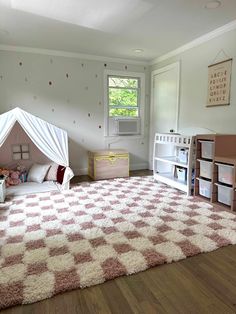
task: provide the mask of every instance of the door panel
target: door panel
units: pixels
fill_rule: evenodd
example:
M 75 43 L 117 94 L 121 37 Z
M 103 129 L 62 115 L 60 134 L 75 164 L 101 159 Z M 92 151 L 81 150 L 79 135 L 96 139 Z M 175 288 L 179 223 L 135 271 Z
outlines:
M 179 63 L 175 63 L 173 64 L 153 72 L 152 77 L 152 102 L 151 106 L 150 129 L 150 162 L 149 166 L 152 170 L 152 159 L 154 134 L 157 132 L 162 133 L 169 133 L 172 129 L 174 133 L 178 131 L 178 121 L 179 89 Z M 161 151 L 161 155 L 171 155 L 171 151 Z M 165 149 L 169 149 L 166 146 L 165 144 Z
M 172 69 L 161 73 L 154 76 L 154 105 L 153 109 L 154 117 L 154 128 L 155 132 L 164 133 L 170 132 L 171 129 L 176 129 L 177 102 L 177 68 Z

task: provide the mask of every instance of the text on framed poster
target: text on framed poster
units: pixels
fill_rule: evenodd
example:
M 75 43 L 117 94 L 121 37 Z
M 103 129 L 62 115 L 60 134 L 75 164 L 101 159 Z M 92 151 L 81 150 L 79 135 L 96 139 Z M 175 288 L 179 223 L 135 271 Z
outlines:
M 214 64 L 210 65 L 208 68 L 208 92 L 207 107 L 225 105 L 229 105 L 230 103 L 230 89 L 231 77 L 232 59 L 230 59 Z

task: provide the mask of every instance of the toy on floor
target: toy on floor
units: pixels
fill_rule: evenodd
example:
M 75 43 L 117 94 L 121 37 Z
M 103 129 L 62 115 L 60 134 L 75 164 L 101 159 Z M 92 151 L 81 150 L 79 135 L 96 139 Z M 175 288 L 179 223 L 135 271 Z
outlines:
M 6 179 L 5 184 L 6 182 L 6 187 L 18 185 L 21 183 L 26 182 L 26 172 L 25 167 L 21 165 L 17 165 L 15 169 L 12 169 L 0 168 L 0 175 L 3 175 Z

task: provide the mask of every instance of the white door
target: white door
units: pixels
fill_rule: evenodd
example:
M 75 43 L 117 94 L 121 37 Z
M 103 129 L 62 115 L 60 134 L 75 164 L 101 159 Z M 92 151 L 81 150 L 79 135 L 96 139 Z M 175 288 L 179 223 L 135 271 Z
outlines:
M 150 125 L 150 149 L 149 168 L 152 169 L 153 150 L 153 146 L 154 136 L 156 132 L 162 133 L 177 132 L 178 130 L 178 118 L 179 96 L 179 62 L 177 62 L 152 72 L 152 91 Z

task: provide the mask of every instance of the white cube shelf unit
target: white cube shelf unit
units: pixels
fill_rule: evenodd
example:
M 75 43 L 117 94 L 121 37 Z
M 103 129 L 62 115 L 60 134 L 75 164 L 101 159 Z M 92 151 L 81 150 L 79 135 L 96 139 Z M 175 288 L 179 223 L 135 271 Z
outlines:
M 194 165 L 195 136 L 187 136 L 178 134 L 164 133 L 156 133 L 154 141 L 153 158 L 153 171 L 154 179 L 161 182 L 183 191 L 187 193 L 187 195 L 191 195 L 192 185 L 192 173 Z M 180 180 L 176 175 L 176 167 L 186 168 L 187 175 L 185 180 Z M 188 152 L 188 157 L 186 162 L 181 162 L 178 157 L 178 151 L 185 148 Z

